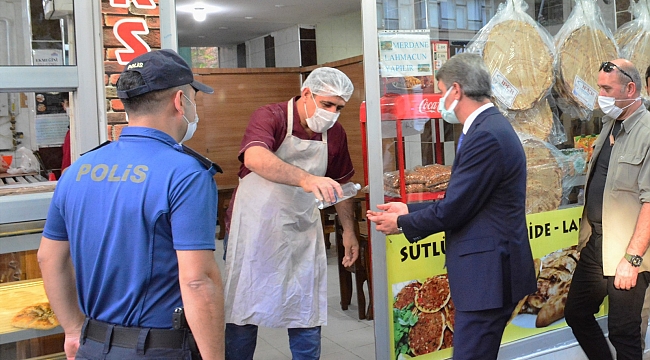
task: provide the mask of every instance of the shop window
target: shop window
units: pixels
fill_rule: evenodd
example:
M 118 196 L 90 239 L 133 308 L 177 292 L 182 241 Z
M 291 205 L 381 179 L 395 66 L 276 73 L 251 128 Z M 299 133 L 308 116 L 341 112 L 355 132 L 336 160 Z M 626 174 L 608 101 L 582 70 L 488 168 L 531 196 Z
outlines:
M 72 1 L 60 1 L 56 11 L 52 11 L 49 6 L 44 9 L 43 1 L 33 0 L 29 1 L 0 1 L 0 49 L 0 66 L 49 65 L 70 65 L 75 63 L 75 59 L 69 57 L 75 50 L 69 48 L 69 39 L 74 36 L 72 23 L 73 19 Z
M 433 0 L 429 0 L 428 3 L 427 9 L 428 13 L 428 20 L 429 28 L 438 28 L 440 23 L 440 16 L 439 5 L 438 1 Z
M 564 23 L 564 4 L 563 0 L 535 0 L 535 15 L 539 23 L 545 26 L 555 25 L 559 25 Z
M 414 4 L 415 22 L 415 29 L 427 29 L 427 9 L 426 0 L 416 0 Z
M 384 4 L 383 8 L 384 12 L 384 19 L 383 23 L 384 25 L 384 29 L 389 30 L 397 30 L 400 28 L 399 23 L 398 0 L 384 0 Z
M 448 30 L 456 29 L 456 21 L 455 4 L 450 1 L 440 2 L 441 22 L 441 29 L 450 29 Z

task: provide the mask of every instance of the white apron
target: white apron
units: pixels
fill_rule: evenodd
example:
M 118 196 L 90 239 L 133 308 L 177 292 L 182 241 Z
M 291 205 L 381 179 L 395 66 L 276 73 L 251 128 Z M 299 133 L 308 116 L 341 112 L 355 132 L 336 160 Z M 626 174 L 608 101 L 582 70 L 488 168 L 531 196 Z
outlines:
M 225 322 L 240 325 L 250 324 L 279 328 L 301 328 L 325 325 L 327 317 L 327 262 L 319 211 L 316 207 L 315 196 L 298 187 L 271 182 L 254 173 L 250 173 L 240 180 L 236 193 L 229 236 L 225 275 Z M 284 161 L 317 176 L 324 176 L 327 166 L 327 133 L 322 133 L 322 141 L 302 140 L 292 135 L 294 99 L 288 102 L 287 121 L 287 135 L 275 155 Z

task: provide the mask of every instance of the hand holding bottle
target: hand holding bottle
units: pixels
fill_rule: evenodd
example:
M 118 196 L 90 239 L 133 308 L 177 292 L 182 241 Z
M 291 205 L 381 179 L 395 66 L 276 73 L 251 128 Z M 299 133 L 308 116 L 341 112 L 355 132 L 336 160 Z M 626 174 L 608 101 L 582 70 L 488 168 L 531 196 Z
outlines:
M 339 197 L 335 191 L 335 200 L 332 202 L 327 202 L 322 200 L 316 199 L 315 200 L 319 209 L 323 209 L 330 206 L 347 199 L 355 196 L 360 189 L 361 189 L 361 185 L 357 183 L 350 182 L 343 184 L 342 183 L 341 187 L 343 191 L 343 196 Z

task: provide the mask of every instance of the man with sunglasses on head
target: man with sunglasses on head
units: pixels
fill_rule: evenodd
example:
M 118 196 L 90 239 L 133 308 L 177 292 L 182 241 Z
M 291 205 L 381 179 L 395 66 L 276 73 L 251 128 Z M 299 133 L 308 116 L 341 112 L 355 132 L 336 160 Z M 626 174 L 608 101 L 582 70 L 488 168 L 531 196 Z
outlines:
M 639 330 L 641 325 L 641 312 L 647 287 L 650 280 L 650 261 L 646 256 L 650 235 L 650 114 L 643 105 L 640 95 L 642 84 L 641 76 L 632 63 L 622 58 L 602 63 L 598 76 L 599 97 L 598 103 L 605 116 L 602 130 L 597 140 L 589 165 L 585 204 L 582 219 L 578 247 L 581 252 L 569 292 L 565 309 L 565 317 L 581 347 L 589 359 L 613 359 L 605 337 L 594 316 L 598 311 L 605 297 L 609 296 L 608 328 L 610 341 L 615 348 L 617 359 L 642 359 L 641 335 Z

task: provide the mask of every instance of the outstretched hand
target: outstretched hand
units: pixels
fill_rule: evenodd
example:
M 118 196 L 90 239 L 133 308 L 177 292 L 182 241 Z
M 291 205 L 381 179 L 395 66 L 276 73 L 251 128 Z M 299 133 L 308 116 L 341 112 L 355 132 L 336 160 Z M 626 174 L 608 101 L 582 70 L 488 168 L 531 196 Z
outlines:
M 398 216 L 408 214 L 408 208 L 406 204 L 399 202 L 390 202 L 392 203 L 381 204 L 377 205 L 377 208 L 383 211 L 377 211 L 367 210 L 367 219 L 376 224 L 376 229 L 381 232 L 388 235 L 391 234 L 398 234 L 397 219 Z

